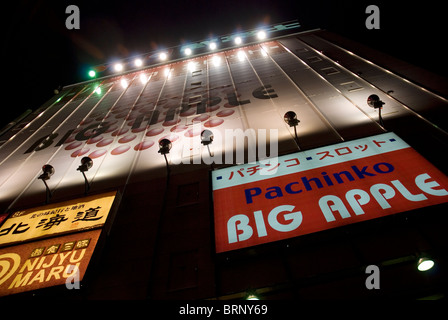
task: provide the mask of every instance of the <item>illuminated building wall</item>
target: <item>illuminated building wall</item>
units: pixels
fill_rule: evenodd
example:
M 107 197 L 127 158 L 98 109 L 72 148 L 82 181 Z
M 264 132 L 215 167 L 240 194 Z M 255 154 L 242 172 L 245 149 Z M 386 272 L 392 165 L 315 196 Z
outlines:
M 329 283 L 348 281 L 347 296 L 370 293 L 364 286 L 365 275 L 352 271 L 368 264 L 377 264 L 395 259 L 407 259 L 421 249 L 420 236 L 410 236 L 416 231 L 397 218 L 378 220 L 357 226 L 367 234 L 363 239 L 355 227 L 284 240 L 227 253 L 215 253 L 212 187 L 210 170 L 250 161 L 250 141 L 262 140 L 259 133 L 278 137 L 278 154 L 283 155 L 391 132 L 395 133 L 446 174 L 446 155 L 439 155 L 436 150 L 446 148 L 446 109 L 448 102 L 443 95 L 398 75 L 396 71 L 384 68 L 335 43 L 333 36 L 319 30 L 291 35 L 181 59 L 68 86 L 46 104 L 3 135 L 0 150 L 0 203 L 2 212 L 10 213 L 25 208 L 40 206 L 45 200 L 45 186 L 39 178 L 43 164 L 51 164 L 56 172 L 46 181 L 52 193 L 51 204 L 84 196 L 84 180 L 78 169 L 81 157 L 88 156 L 93 160 L 93 167 L 85 173 L 90 185 L 89 195 L 118 190 L 122 197 L 117 213 L 109 229 L 103 231 L 103 246 L 97 248 L 97 258 L 87 270 L 84 289 L 61 292 L 92 298 L 143 298 L 170 299 L 241 298 L 248 289 L 257 289 L 277 297 L 294 297 L 309 292 L 312 298 L 320 284 L 330 296 L 335 290 Z M 422 226 L 429 228 L 436 221 L 444 220 L 430 209 L 446 210 L 446 202 L 432 207 L 412 211 L 412 217 L 427 214 L 434 219 Z M 208 148 L 200 143 L 200 134 L 205 129 L 212 130 L 215 138 L 209 148 L 215 157 L 213 167 L 203 159 L 209 158 Z M 170 170 L 167 174 L 165 159 L 159 152 L 158 142 L 166 137 L 173 147 L 167 155 Z M 384 103 L 381 126 L 378 111 L 367 104 L 367 97 L 377 94 Z M 299 120 L 296 143 L 294 129 L 284 122 L 284 113 L 294 110 Z M 436 227 L 431 240 L 423 239 L 424 248 L 437 251 L 439 240 L 444 237 Z M 384 250 L 386 239 L 396 238 L 407 246 Z M 377 237 L 375 229 L 384 227 L 377 221 L 384 221 L 385 230 L 375 246 L 369 242 Z M 357 276 L 363 288 L 350 290 L 350 286 Z M 246 135 L 246 145 L 233 143 L 242 134 Z M 318 239 L 308 249 L 302 250 L 312 239 Z M 402 292 L 392 284 L 391 294 Z M 335 262 L 336 256 L 345 256 L 347 260 Z M 225 157 L 226 153 L 235 156 L 230 163 Z M 242 151 L 245 155 L 242 162 L 236 158 Z M 397 226 L 397 235 L 388 234 Z M 229 132 L 238 134 L 227 139 Z M 421 284 L 413 278 L 418 289 Z M 314 262 L 320 265 L 313 271 Z M 446 272 L 440 280 L 446 281 Z M 348 229 L 352 234 L 344 236 Z

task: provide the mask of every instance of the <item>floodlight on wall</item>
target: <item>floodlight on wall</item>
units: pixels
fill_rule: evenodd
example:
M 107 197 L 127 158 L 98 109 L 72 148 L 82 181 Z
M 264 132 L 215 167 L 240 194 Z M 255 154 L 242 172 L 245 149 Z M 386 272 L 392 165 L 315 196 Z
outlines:
M 159 141 L 159 149 L 158 153 L 162 154 L 164 157 L 166 162 L 167 170 L 168 174 L 170 171 L 170 169 L 168 161 L 166 155 L 170 150 L 172 146 L 172 144 L 170 140 L 166 139 L 163 139 Z
M 209 45 L 209 49 L 211 50 L 215 50 L 217 48 L 217 44 L 215 42 L 211 42 Z
M 53 174 L 54 174 L 55 170 L 52 165 L 47 164 L 42 167 L 42 171 L 43 173 L 37 178 L 43 181 L 46 188 L 46 203 L 48 203 L 52 195 L 52 194 L 46 182 L 47 179 L 48 181 Z
M 246 300 L 260 300 L 260 298 L 258 294 L 257 294 L 255 290 L 248 290 L 244 298 Z
M 134 61 L 134 65 L 137 67 L 141 67 L 143 64 L 143 60 L 139 58 L 136 58 Z
M 261 30 L 257 33 L 257 37 L 259 40 L 263 40 L 266 39 L 267 35 L 265 31 Z
M 85 182 L 85 194 L 86 196 L 90 189 L 90 184 L 85 174 L 85 172 L 89 170 L 93 165 L 93 161 L 91 158 L 87 157 L 83 157 L 81 160 L 81 165 L 76 169 L 81 172 L 84 178 Z
M 201 132 L 201 143 L 204 145 L 208 145 L 212 143 L 214 137 L 212 131 L 206 129 Z
M 114 71 L 119 72 L 123 71 L 124 67 L 123 64 L 119 63 L 115 63 L 117 64 L 114 64 L 113 69 L 114 67 Z
M 159 55 L 159 59 L 163 61 L 164 61 L 166 60 L 168 56 L 167 53 L 163 52 L 162 51 Z
M 426 271 L 432 268 L 434 265 L 435 264 L 433 260 L 428 258 L 422 257 L 424 258 L 420 258 L 418 261 L 417 269 L 420 271 Z
M 367 103 L 370 107 L 374 109 L 378 109 L 379 115 L 379 121 L 380 125 L 384 127 L 382 118 L 381 113 L 382 108 L 385 103 L 384 102 L 380 100 L 379 96 L 375 94 L 373 94 L 369 96 L 367 100 Z
M 293 111 L 289 111 L 284 114 L 284 120 L 290 127 L 294 127 L 295 140 L 300 151 L 299 145 L 297 131 L 296 127 L 300 122 L 301 121 L 297 119 L 297 116 L 295 112 Z
M 213 142 L 214 137 L 213 132 L 207 129 L 206 129 L 201 132 L 201 144 L 207 146 L 208 152 L 210 157 L 212 157 L 212 156 L 209 145 Z

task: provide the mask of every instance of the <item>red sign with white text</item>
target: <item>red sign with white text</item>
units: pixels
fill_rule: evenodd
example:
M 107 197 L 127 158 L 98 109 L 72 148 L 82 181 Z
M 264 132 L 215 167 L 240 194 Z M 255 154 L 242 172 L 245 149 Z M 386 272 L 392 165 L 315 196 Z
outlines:
M 218 253 L 294 237 L 427 206 L 448 202 L 448 178 L 392 132 L 381 135 L 279 157 L 274 163 L 256 163 L 213 171 L 213 187 L 216 249 Z M 267 174 L 270 169 L 276 174 Z

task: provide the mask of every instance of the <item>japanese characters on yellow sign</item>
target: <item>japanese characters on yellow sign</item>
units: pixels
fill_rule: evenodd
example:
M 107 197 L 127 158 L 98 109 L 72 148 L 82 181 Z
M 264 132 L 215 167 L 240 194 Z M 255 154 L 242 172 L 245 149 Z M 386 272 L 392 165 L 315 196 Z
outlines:
M 63 202 L 15 212 L 8 218 L 0 228 L 0 246 L 9 245 L 20 242 L 73 232 L 100 227 L 104 225 L 113 203 L 116 195 L 115 191 L 106 193 Z

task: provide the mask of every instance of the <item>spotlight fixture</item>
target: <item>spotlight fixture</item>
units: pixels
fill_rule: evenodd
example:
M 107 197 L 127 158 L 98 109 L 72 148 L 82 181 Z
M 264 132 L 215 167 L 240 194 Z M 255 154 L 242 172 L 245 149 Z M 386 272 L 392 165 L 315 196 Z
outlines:
M 247 300 L 260 300 L 260 298 L 258 294 L 257 295 L 256 290 L 250 290 L 248 291 L 247 291 L 244 299 Z
M 213 142 L 213 138 L 214 138 L 213 132 L 207 129 L 206 129 L 201 132 L 201 144 L 207 146 L 208 152 L 210 157 L 212 157 L 212 156 L 209 145 Z
M 290 127 L 295 126 L 297 126 L 300 121 L 297 118 L 297 117 L 296 113 L 292 111 L 287 111 L 284 116 L 284 120 Z
M 234 41 L 236 45 L 240 45 L 242 42 L 242 38 L 238 36 L 234 39 Z
M 204 145 L 208 145 L 212 143 L 214 137 L 212 131 L 211 131 L 207 129 L 201 132 L 201 143 Z
M 43 173 L 37 178 L 44 180 L 42 181 L 49 180 L 52 175 L 53 175 L 55 171 L 52 165 L 47 164 L 42 167 L 42 169 Z
M 192 54 L 192 49 L 190 48 L 186 48 L 184 51 L 184 53 L 188 56 Z
M 159 59 L 163 61 L 165 61 L 167 58 L 167 54 L 165 52 L 161 52 L 159 55 Z
M 53 174 L 54 174 L 55 170 L 52 165 L 47 164 L 42 167 L 42 171 L 43 173 L 37 178 L 43 181 L 46 188 L 46 202 L 47 204 L 52 196 L 52 194 L 46 182 L 47 179 L 48 181 Z
M 260 40 L 262 40 L 266 38 L 266 36 L 267 36 L 265 31 L 262 30 L 257 33 L 257 38 Z
M 116 63 L 114 66 L 114 70 L 117 72 L 121 72 L 123 69 L 123 65 L 120 63 Z
M 158 152 L 164 155 L 168 153 L 169 153 L 170 149 L 171 149 L 172 145 L 171 141 L 167 139 L 163 139 L 159 141 L 159 150 Z
M 294 127 L 295 139 L 296 142 L 299 149 L 300 151 L 298 140 L 297 130 L 296 128 L 300 121 L 300 120 L 297 119 L 297 117 L 296 113 L 292 111 L 289 111 L 284 114 L 284 120 L 290 127 Z
M 87 157 L 83 157 L 81 160 L 81 165 L 76 169 L 82 173 L 85 181 L 85 195 L 87 195 L 87 194 L 90 189 L 90 185 L 85 174 L 85 172 L 89 170 L 93 165 L 93 161 L 91 158 Z
M 134 65 L 137 67 L 141 67 L 143 64 L 143 60 L 139 58 L 136 58 L 134 61 Z
M 382 118 L 381 113 L 382 107 L 385 103 L 381 101 L 378 95 L 374 94 L 373 94 L 369 96 L 367 100 L 367 103 L 371 108 L 378 109 L 379 115 L 379 121 L 380 125 L 384 127 Z
M 166 155 L 170 150 L 172 146 L 172 144 L 170 140 L 166 139 L 163 139 L 159 141 L 159 149 L 158 153 L 162 154 L 164 156 L 166 163 L 167 168 L 167 172 L 168 174 L 170 173 L 170 169 Z
M 211 42 L 209 45 L 210 50 L 215 50 L 217 48 L 217 44 L 215 42 Z
M 418 261 L 418 265 L 417 267 L 419 271 L 426 271 L 432 268 L 434 265 L 435 264 L 433 260 L 426 258 L 420 258 Z

